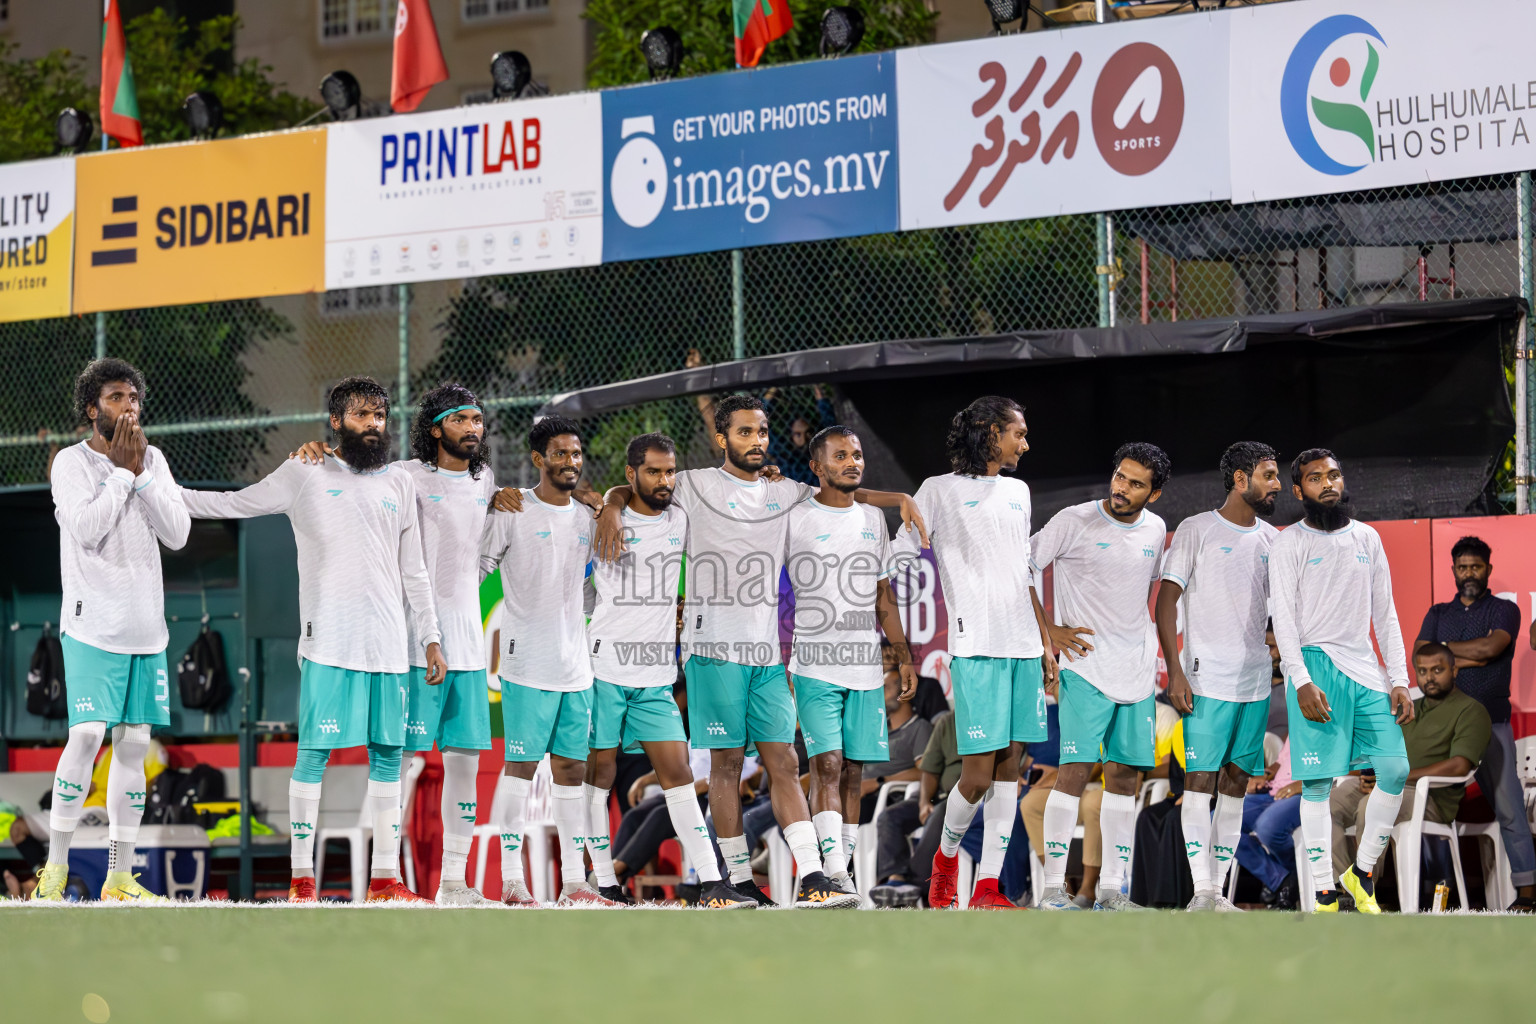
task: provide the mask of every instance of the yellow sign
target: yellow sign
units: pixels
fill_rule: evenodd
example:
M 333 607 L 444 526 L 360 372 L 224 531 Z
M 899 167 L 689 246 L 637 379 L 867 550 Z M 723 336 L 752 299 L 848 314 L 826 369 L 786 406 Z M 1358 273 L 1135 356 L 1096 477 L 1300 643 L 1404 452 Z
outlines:
M 69 315 L 70 309 L 75 188 L 74 163 L 71 157 L 0 165 L 0 321 L 17 321 Z
M 74 310 L 78 313 L 308 292 L 323 289 L 325 220 L 324 207 L 326 131 L 315 129 L 235 139 L 86 155 L 77 159 L 75 278 Z

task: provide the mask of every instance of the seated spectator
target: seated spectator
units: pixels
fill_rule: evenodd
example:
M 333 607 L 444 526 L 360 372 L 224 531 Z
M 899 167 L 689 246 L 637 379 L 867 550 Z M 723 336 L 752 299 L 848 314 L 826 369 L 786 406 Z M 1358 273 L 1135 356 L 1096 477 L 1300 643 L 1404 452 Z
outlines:
M 26 899 L 37 885 L 37 873 L 47 859 L 43 844 L 32 834 L 21 809 L 0 800 L 0 843 L 10 842 L 21 859 L 19 863 L 9 864 L 2 870 L 7 894 L 13 899 Z
M 918 781 L 921 774 L 917 765 L 927 746 L 933 730 L 931 723 L 914 713 L 911 703 L 898 700 L 901 682 L 899 672 L 893 669 L 886 672 L 884 679 L 884 700 L 888 732 L 888 762 L 866 763 L 862 767 L 861 801 L 858 823 L 866 824 L 871 821 L 880 788 L 887 782 Z
M 931 735 L 918 763 L 921 787 L 918 797 L 890 804 L 877 822 L 878 849 L 876 877 L 881 881 L 869 891 L 877 907 L 917 906 L 926 896 L 934 853 L 938 848 L 942 829 L 925 827 L 929 821 L 942 822 L 947 798 L 959 778 L 961 769 L 953 713 L 945 713 L 934 720 Z M 908 837 L 920 827 L 923 831 L 914 848 Z
M 1412 786 L 1426 776 L 1461 777 L 1475 770 L 1489 744 L 1492 728 L 1487 708 L 1455 687 L 1456 657 L 1447 646 L 1434 641 L 1419 645 L 1413 656 L 1417 685 L 1424 695 L 1414 702 L 1415 717 L 1402 727 L 1410 769 L 1397 820 L 1400 824 L 1412 817 L 1414 803 Z M 1336 878 L 1351 866 L 1353 842 L 1344 835 L 1345 829 L 1358 826 L 1364 817 L 1366 798 L 1375 786 L 1374 774 L 1352 774 L 1336 784 L 1330 796 L 1333 825 L 1333 864 Z M 1466 788 L 1463 784 L 1430 789 L 1424 820 L 1446 824 L 1454 820 Z
M 1054 751 L 1049 744 L 1031 745 L 1032 766 L 1042 772 L 1028 787 L 1020 802 L 1020 811 L 1032 851 L 1043 851 L 1043 817 L 1046 802 L 1055 785 L 1059 768 L 1059 732 L 1057 704 L 1050 702 L 1047 706 L 1049 736 L 1054 739 Z M 1084 909 L 1091 908 L 1102 862 L 1102 847 L 1099 817 L 1103 794 L 1102 766 L 1096 766 L 1080 800 L 1078 824 L 1083 827 L 1082 854 L 1083 875 L 1073 900 Z
M 1301 782 L 1293 780 L 1291 775 L 1289 742 L 1286 738 L 1275 763 L 1268 765 L 1264 777 L 1250 779 L 1244 803 L 1242 833 L 1236 852 L 1237 862 L 1259 881 L 1263 888 L 1261 897 L 1270 908 L 1281 910 L 1294 910 L 1299 904 L 1299 892 L 1295 875 L 1293 834 L 1300 825 Z

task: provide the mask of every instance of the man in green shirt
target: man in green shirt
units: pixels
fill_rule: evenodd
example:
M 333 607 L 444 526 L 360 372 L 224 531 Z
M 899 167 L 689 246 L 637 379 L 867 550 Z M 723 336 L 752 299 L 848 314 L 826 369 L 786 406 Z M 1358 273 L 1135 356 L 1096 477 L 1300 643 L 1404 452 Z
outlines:
M 889 805 L 877 822 L 878 846 L 877 873 L 880 883 L 871 889 L 871 899 L 880 907 L 916 906 L 927 889 L 934 853 L 937 849 L 941 831 L 938 827 L 926 828 L 915 849 L 910 849 L 908 834 L 931 821 L 942 822 L 948 796 L 960 776 L 962 763 L 958 748 L 955 717 L 952 711 L 937 716 L 926 746 L 917 763 L 920 774 L 920 793 L 918 797 Z
M 1482 704 L 1455 687 L 1456 658 L 1449 648 L 1435 641 L 1421 644 L 1414 653 L 1415 678 L 1423 696 L 1414 702 L 1414 719 L 1402 726 L 1410 770 L 1397 822 L 1408 820 L 1413 812 L 1412 787 L 1425 776 L 1462 776 L 1474 770 L 1482 759 L 1491 737 L 1491 718 Z M 1344 830 L 1357 824 L 1374 783 L 1374 776 L 1351 774 L 1334 787 L 1330 799 L 1333 827 L 1333 861 L 1336 875 L 1341 875 L 1353 861 L 1353 853 L 1346 848 Z M 1466 788 L 1463 784 L 1430 789 L 1424 820 L 1441 823 L 1453 822 Z

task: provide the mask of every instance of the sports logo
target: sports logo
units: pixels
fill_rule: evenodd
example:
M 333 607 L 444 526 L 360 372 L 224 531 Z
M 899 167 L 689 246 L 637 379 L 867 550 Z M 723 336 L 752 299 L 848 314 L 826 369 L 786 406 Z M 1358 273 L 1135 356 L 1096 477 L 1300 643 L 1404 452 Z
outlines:
M 1135 42 L 1119 50 L 1108 59 L 1095 86 L 1091 109 L 1091 118 L 1095 142 L 1105 162 L 1114 170 L 1128 176 L 1144 175 L 1162 164 L 1174 148 L 1183 125 L 1185 109 L 1183 82 L 1176 66 L 1167 53 L 1149 42 Z
M 1352 174 L 1376 159 L 1375 136 L 1371 118 L 1364 106 L 1379 71 L 1380 56 L 1371 38 L 1385 46 L 1385 41 L 1372 24 L 1356 16 L 1340 14 L 1322 19 L 1301 37 L 1287 61 L 1281 80 L 1280 97 L 1282 124 L 1292 148 L 1303 161 L 1316 171 L 1337 176 Z M 1338 54 L 1328 65 L 1326 93 L 1330 98 L 1314 94 L 1313 74 L 1334 44 L 1350 36 L 1366 36 L 1362 50 L 1356 49 L 1354 59 Z M 1325 136 L 1333 153 L 1359 161 L 1363 144 L 1365 162 L 1348 163 L 1326 152 L 1313 126 L 1313 118 L 1322 127 L 1357 138 L 1358 144 L 1333 134 Z

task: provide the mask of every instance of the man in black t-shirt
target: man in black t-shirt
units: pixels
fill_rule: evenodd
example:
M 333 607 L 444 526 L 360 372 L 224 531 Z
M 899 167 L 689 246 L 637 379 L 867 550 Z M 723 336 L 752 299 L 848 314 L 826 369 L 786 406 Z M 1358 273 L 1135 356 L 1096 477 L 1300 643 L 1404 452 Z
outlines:
M 1459 539 L 1450 551 L 1459 596 L 1429 609 L 1415 643 L 1415 649 L 1430 641 L 1445 644 L 1456 655 L 1457 687 L 1485 706 L 1492 722 L 1492 737 L 1476 777 L 1481 789 L 1494 805 L 1517 894 L 1512 910 L 1536 913 L 1536 845 L 1526 821 L 1522 786 L 1518 777 L 1511 723 L 1510 693 L 1514 637 L 1520 633 L 1520 615 L 1517 604 L 1490 594 L 1491 549 L 1476 536 Z

